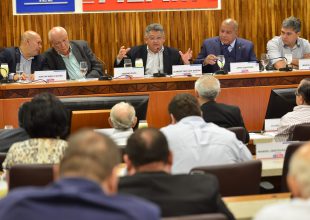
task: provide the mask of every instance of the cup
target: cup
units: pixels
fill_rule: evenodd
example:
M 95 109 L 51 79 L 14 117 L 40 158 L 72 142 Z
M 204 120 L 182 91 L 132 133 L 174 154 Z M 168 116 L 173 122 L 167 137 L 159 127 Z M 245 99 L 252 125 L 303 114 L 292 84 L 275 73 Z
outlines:
M 127 67 L 132 67 L 132 64 L 131 59 L 124 59 L 124 65 L 125 69 Z
M 139 58 L 135 59 L 135 67 L 143 67 L 143 62 L 142 58 Z
M 225 63 L 225 59 L 224 55 L 218 55 L 217 58 L 217 65 L 219 66 L 220 70 L 223 70 Z

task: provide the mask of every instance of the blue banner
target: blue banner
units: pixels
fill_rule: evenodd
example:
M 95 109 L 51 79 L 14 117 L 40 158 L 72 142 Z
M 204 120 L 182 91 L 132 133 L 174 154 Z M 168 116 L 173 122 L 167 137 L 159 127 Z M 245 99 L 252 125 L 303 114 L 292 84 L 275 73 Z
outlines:
M 74 0 L 16 0 L 16 13 L 37 13 L 46 12 L 50 13 L 61 12 L 74 12 L 75 10 L 75 4 Z

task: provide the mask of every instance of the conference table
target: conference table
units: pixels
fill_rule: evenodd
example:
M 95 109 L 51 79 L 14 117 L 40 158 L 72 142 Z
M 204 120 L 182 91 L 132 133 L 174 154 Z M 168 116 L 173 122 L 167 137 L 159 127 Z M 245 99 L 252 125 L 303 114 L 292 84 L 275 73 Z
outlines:
M 171 99 L 178 93 L 189 93 L 194 94 L 194 84 L 198 77 L 190 76 L 178 77 L 174 77 L 147 78 L 115 79 L 108 81 L 89 80 L 83 81 L 50 82 L 50 83 L 39 82 L 26 84 L 13 83 L 0 85 L 0 129 L 7 125 L 12 125 L 16 128 L 18 124 L 17 115 L 19 106 L 24 102 L 29 100 L 34 96 L 43 92 L 49 92 L 54 94 L 59 97 L 75 97 L 108 96 L 141 95 L 149 94 L 149 101 L 147 115 L 147 121 L 149 126 L 160 128 L 170 123 L 170 117 L 168 113 L 167 107 Z M 253 131 L 261 130 L 262 128 L 271 89 L 276 88 L 285 88 L 296 87 L 303 78 L 310 77 L 310 71 L 298 71 L 286 72 L 272 71 L 274 72 L 251 73 L 227 75 L 215 75 L 220 80 L 222 89 L 217 101 L 225 103 L 239 106 L 243 116 L 245 124 L 248 130 Z

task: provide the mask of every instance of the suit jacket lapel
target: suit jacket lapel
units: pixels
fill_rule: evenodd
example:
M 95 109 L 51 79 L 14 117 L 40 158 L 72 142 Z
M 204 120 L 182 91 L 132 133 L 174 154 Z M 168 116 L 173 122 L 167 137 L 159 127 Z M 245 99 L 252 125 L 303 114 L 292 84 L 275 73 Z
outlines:
M 213 54 L 217 56 L 218 55 L 224 55 L 222 54 L 221 53 L 221 42 L 219 38 L 219 36 L 216 40 L 216 44 L 214 44 L 214 48 L 215 54 Z
M 242 46 L 243 46 L 238 40 L 237 38 L 236 40 L 235 46 L 236 56 L 236 61 L 237 63 L 240 59 L 241 61 L 242 51 Z
M 163 56 L 163 67 L 164 73 L 168 73 L 169 72 L 168 70 L 170 66 L 172 66 L 171 62 L 171 58 L 169 58 L 168 50 L 167 47 L 164 47 Z
M 142 55 L 143 63 L 144 67 L 146 67 L 147 61 L 147 46 L 145 45 L 143 46 Z M 133 62 L 135 62 L 134 60 Z

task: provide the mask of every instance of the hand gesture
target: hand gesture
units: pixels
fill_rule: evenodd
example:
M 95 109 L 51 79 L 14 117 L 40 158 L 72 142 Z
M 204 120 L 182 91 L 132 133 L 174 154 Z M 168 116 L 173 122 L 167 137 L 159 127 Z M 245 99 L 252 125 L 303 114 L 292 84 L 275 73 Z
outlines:
M 212 65 L 216 64 L 217 60 L 217 57 L 215 55 L 211 54 L 210 54 L 204 59 L 204 63 L 202 64 L 206 65 L 210 64 L 208 65 Z
M 181 57 L 184 64 L 190 64 L 190 62 L 192 58 L 192 51 L 190 48 L 185 52 L 187 53 L 182 53 L 182 51 L 179 51 L 179 53 Z
M 118 54 L 117 57 L 118 60 L 121 60 L 125 57 L 127 57 L 127 54 L 126 56 L 127 52 L 131 49 L 129 48 L 126 49 L 125 46 L 122 46 L 120 49 Z

